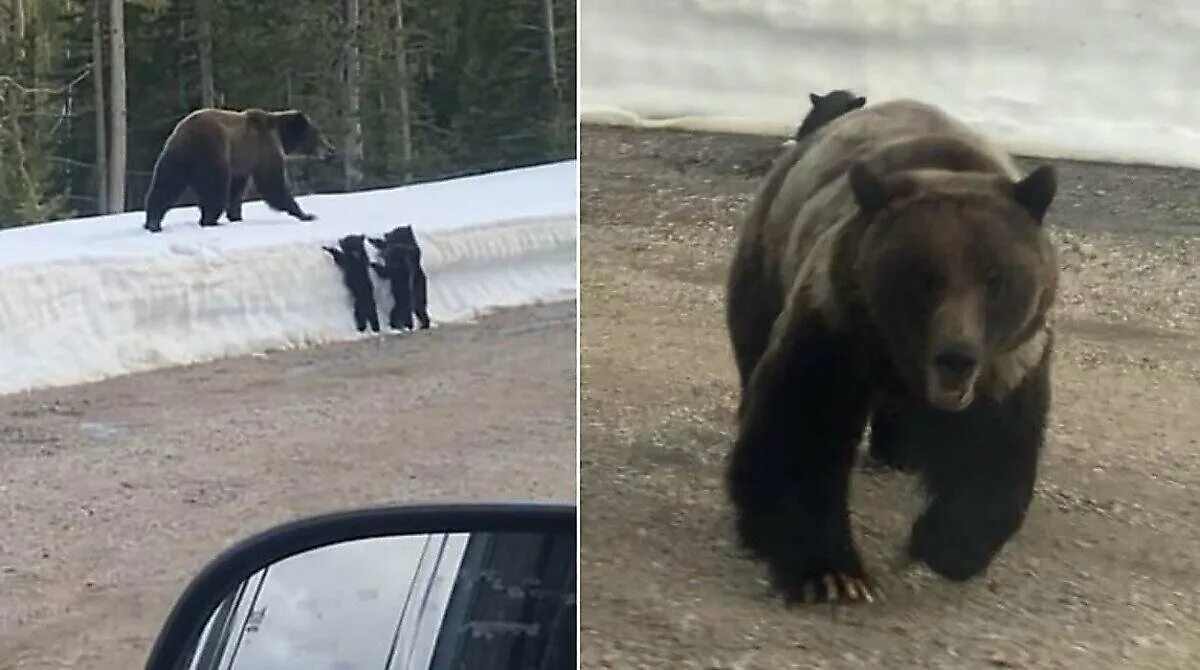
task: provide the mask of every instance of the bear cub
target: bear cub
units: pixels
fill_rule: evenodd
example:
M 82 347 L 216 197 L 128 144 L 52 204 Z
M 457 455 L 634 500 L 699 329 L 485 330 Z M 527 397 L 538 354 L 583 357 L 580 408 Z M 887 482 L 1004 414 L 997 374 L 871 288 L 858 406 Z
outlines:
M 370 260 L 364 243 L 365 235 L 347 235 L 340 239 L 338 248 L 323 246 L 324 250 L 330 254 L 342 273 L 344 282 L 351 295 L 353 303 L 353 313 L 357 330 L 364 333 L 368 326 L 375 332 L 380 332 L 377 308 L 374 295 L 374 290 L 369 271 Z
M 291 195 L 285 173 L 285 156 L 301 155 L 329 161 L 336 156 L 332 146 L 303 112 L 295 110 L 271 112 L 251 108 L 241 112 L 206 107 L 190 113 L 177 124 L 166 140 L 154 167 L 145 202 L 146 215 L 144 227 L 149 232 L 160 232 L 162 219 L 189 186 L 196 193 L 201 213 L 199 224 L 205 227 L 216 226 L 223 211 L 231 222 L 242 221 L 242 201 L 251 178 L 269 208 L 285 212 L 302 221 L 311 221 L 316 217 L 302 210 Z
M 797 142 L 809 136 L 817 130 L 842 115 L 863 107 L 867 101 L 865 97 L 859 96 L 848 90 L 841 89 L 830 92 L 823 96 L 810 92 L 809 97 L 812 107 L 795 131 L 792 139 Z
M 389 326 L 394 329 L 412 330 L 414 312 L 422 329 L 430 329 L 430 320 L 427 310 L 427 279 L 421 264 L 421 251 L 414 234 L 411 225 L 397 227 L 380 238 L 369 238 L 370 242 L 381 252 L 383 263 L 372 262 L 372 266 L 380 277 L 389 281 L 393 297 L 393 306 L 389 315 Z

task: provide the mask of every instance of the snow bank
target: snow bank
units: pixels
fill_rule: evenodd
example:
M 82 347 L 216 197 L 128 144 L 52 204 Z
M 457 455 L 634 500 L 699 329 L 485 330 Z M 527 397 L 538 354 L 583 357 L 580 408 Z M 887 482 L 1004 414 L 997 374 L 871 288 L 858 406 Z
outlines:
M 899 97 L 915 98 L 941 105 L 1020 154 L 1200 168 L 1200 91 L 1192 75 L 1200 58 L 1200 3 L 1189 0 L 1053 0 L 696 0 L 582 0 L 582 119 L 591 122 L 784 135 L 792 131 L 808 108 L 807 93 L 849 87 L 876 102 Z
M 244 222 L 200 230 L 197 207 L 179 207 L 168 214 L 158 235 L 142 230 L 143 212 L 70 220 L 0 232 L 0 393 L 94 381 L 111 376 L 262 351 L 358 338 L 339 270 L 320 247 L 350 233 L 381 234 L 400 224 L 412 224 L 423 252 L 423 264 L 429 279 L 429 313 L 435 323 L 467 320 L 497 308 L 576 297 L 577 161 L 566 162 L 393 189 L 298 198 L 303 208 L 319 216 L 315 222 L 301 223 L 256 201 L 244 205 Z M 375 280 L 383 327 L 392 300 L 387 282 Z

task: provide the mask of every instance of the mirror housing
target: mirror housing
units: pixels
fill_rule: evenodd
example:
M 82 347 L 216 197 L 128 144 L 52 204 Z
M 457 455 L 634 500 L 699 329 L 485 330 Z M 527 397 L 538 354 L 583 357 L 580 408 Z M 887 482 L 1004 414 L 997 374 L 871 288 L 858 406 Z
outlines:
M 442 503 L 364 508 L 314 516 L 285 523 L 247 538 L 228 548 L 211 561 L 191 580 L 169 614 L 149 654 L 146 665 L 147 670 L 185 670 L 191 661 L 205 628 L 214 614 L 239 586 L 268 567 L 299 554 L 353 541 L 402 536 L 465 533 L 525 533 L 570 536 L 577 543 L 577 512 L 574 505 L 546 503 Z M 578 635 L 573 627 L 570 634 Z

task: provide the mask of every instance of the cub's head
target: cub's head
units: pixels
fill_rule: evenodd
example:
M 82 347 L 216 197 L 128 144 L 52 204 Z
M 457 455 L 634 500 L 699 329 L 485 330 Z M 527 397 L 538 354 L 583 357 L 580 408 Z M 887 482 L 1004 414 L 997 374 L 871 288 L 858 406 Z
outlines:
M 336 151 L 332 145 L 311 121 L 304 112 L 296 110 L 289 110 L 273 113 L 277 124 L 280 140 L 285 153 L 289 155 L 299 155 L 311 157 L 324 161 L 331 160 L 336 157 Z
M 368 255 L 365 246 L 365 236 L 361 234 L 356 235 L 347 235 L 339 240 L 339 246 L 347 256 L 366 262 Z
M 867 102 L 865 97 L 859 96 L 848 90 L 834 90 L 823 96 L 815 93 L 810 93 L 809 97 L 812 107 L 792 137 L 796 140 L 802 139 L 833 120 L 845 114 L 863 107 Z
M 853 270 L 869 316 L 885 341 L 892 364 L 913 393 L 943 411 L 960 411 L 976 398 L 976 384 L 994 374 L 993 362 L 1040 332 L 1057 287 L 1057 261 L 1042 224 L 1056 191 L 1056 176 L 1052 167 L 1042 166 L 1017 182 L 994 174 L 915 170 L 881 177 L 860 162 L 848 174 L 863 227 Z

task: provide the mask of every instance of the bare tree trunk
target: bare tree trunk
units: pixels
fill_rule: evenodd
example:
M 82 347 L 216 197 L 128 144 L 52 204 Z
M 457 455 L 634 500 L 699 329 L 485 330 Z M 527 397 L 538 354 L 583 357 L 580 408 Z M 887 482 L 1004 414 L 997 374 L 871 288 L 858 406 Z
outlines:
M 14 0 L 13 8 L 14 18 L 15 36 L 18 43 L 22 42 L 25 38 L 26 24 L 27 23 L 24 0 Z
M 361 182 L 362 140 L 360 113 L 358 77 L 359 61 L 359 0 L 343 0 L 344 23 L 347 29 L 347 40 L 344 46 L 343 57 L 345 128 L 342 151 L 346 191 L 354 189 Z
M 556 47 L 556 32 L 554 18 L 554 9 L 553 0 L 542 0 L 545 28 L 544 33 L 548 72 L 551 85 L 556 103 L 561 100 L 561 89 L 559 80 Z
M 198 43 L 198 54 L 200 74 L 201 106 L 206 108 L 215 106 L 215 96 L 213 74 L 212 51 L 212 17 L 210 0 L 195 0 L 195 9 L 197 17 Z
M 110 92 L 111 154 L 109 164 L 109 196 L 108 201 L 111 212 L 125 212 L 127 103 L 123 9 L 124 0 L 110 0 L 110 63 L 111 67 Z
M 91 69 L 94 97 L 95 132 L 96 136 L 95 153 L 95 166 L 97 209 L 98 213 L 110 213 L 108 202 L 108 181 L 107 166 L 108 162 L 106 108 L 104 85 L 103 56 L 103 10 L 104 0 L 92 0 L 91 6 L 92 14 L 92 50 L 93 56 Z
M 409 75 L 408 74 L 407 39 L 404 24 L 403 0 L 395 0 L 396 36 L 396 66 L 399 85 L 398 102 L 401 126 L 401 155 L 404 166 L 403 170 L 404 182 L 412 181 L 412 167 L 413 149 Z

